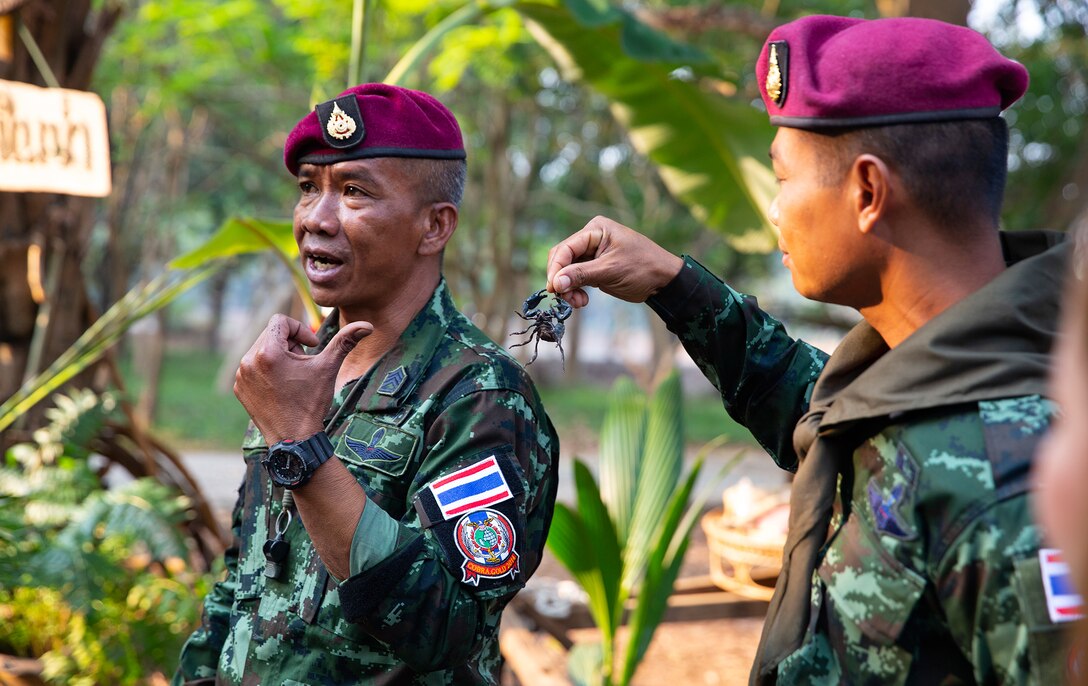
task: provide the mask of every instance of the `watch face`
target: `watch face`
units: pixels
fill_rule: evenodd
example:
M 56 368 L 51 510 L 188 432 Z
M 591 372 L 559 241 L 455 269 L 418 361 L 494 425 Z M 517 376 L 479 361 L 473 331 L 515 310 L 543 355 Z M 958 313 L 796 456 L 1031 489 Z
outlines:
M 269 455 L 269 467 L 274 479 L 282 485 L 293 485 L 299 483 L 306 473 L 305 464 L 301 457 L 292 452 L 285 450 L 278 450 Z

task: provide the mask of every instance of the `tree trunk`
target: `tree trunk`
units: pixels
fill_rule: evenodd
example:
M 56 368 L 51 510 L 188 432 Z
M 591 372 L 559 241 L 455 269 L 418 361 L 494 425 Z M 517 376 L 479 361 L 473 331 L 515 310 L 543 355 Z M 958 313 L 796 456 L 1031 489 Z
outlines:
M 219 352 L 219 336 L 225 313 L 227 288 L 229 284 L 230 270 L 224 269 L 216 273 L 208 280 L 210 316 L 206 333 L 205 346 L 208 352 L 214 354 Z
M 135 409 L 138 420 L 145 426 L 151 426 L 154 421 L 157 408 L 162 368 L 165 350 L 167 319 L 165 309 L 160 309 L 147 322 L 152 325 L 146 327 L 146 332 L 140 338 L 139 344 L 134 347 L 134 367 L 139 377 L 145 380 Z
M 72 343 L 90 324 L 90 311 L 81 265 L 93 222 L 94 199 L 51 194 L 0 192 L 0 383 L 0 400 L 11 396 L 26 378 L 42 370 Z M 51 71 L 62 87 L 87 91 L 102 45 L 120 16 L 120 8 L 112 5 L 95 10 L 89 0 L 40 0 L 26 4 L 16 14 L 16 20 L 27 28 L 44 55 Z M 14 40 L 9 60 L 0 61 L 0 79 L 45 86 L 46 82 L 22 41 Z M 15 430 L 7 432 L 0 442 L 0 450 L 28 436 L 28 431 L 41 424 L 44 408 L 41 404 L 26 415 Z M 90 372 L 72 383 L 87 385 Z M 46 285 L 55 277 L 56 288 L 46 293 Z M 45 265 L 52 265 L 57 273 L 48 275 Z
M 566 321 L 566 330 L 563 341 L 564 342 L 565 358 L 564 377 L 567 382 L 574 382 L 581 379 L 582 371 L 579 357 L 580 351 L 581 318 L 576 313 Z
M 535 131 L 536 107 L 514 103 L 507 93 L 499 93 L 491 104 L 485 134 L 487 154 L 472 159 L 480 159 L 479 165 L 469 165 L 470 176 L 461 215 L 462 223 L 447 249 L 446 275 L 454 282 L 468 291 L 467 297 L 477 307 L 473 320 L 493 340 L 504 346 L 512 342 L 508 335 L 514 311 L 520 308 L 525 297 L 543 285 L 532 288 L 527 281 L 528 260 L 524 253 L 528 250 L 526 237 L 518 235 L 519 223 L 527 206 L 531 182 L 539 173 L 537 148 L 540 144 L 534 137 L 529 157 L 530 174 L 520 176 L 514 173 L 508 154 L 515 136 L 520 135 L 518 125 L 530 132 Z

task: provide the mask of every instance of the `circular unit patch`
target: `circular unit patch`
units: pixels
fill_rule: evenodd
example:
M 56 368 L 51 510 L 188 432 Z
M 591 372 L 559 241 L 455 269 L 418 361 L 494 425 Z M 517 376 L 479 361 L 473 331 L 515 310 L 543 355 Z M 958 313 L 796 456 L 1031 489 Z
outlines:
M 518 556 L 515 550 L 515 536 L 514 529 L 509 519 L 499 511 L 488 509 L 481 509 L 464 515 L 457 523 L 454 530 L 454 536 L 458 549 L 465 559 L 463 566 L 463 581 L 477 586 L 481 577 L 496 579 L 508 575 L 512 578 L 518 571 Z

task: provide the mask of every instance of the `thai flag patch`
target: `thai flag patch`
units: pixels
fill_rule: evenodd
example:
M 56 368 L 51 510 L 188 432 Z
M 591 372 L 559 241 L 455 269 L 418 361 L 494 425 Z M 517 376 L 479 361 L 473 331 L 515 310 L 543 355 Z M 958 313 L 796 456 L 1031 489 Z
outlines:
M 443 520 L 448 520 L 470 511 L 495 505 L 513 497 L 511 489 L 506 480 L 495 456 L 491 456 L 430 483 L 427 487 L 439 509 Z
M 1072 576 L 1060 550 L 1044 548 L 1039 550 L 1039 554 L 1042 577 L 1049 615 L 1052 622 L 1065 622 L 1078 620 L 1085 616 L 1083 600 L 1073 587 Z

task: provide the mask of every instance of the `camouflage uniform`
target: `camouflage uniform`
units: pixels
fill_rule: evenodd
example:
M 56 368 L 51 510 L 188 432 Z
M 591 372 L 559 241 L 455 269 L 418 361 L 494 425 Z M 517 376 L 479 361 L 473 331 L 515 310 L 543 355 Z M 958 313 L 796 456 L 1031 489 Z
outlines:
M 687 257 L 680 275 L 649 302 L 721 393 L 729 414 L 748 427 L 783 469 L 804 471 L 805 452 L 820 442 L 832 456 L 826 527 L 816 526 L 818 540 L 807 563 L 786 548 L 786 562 L 807 568 L 783 571 L 775 601 L 791 590 L 782 583 L 792 570 L 804 583 L 801 612 L 782 611 L 777 630 L 768 619 L 752 683 L 809 684 L 861 684 L 1060 683 L 1065 666 L 1061 631 L 1048 620 L 1037 555 L 1042 542 L 1029 505 L 1029 469 L 1035 447 L 1055 409 L 1045 397 L 1047 356 L 1053 335 L 1067 251 L 1054 237 L 1040 233 L 1003 239 L 1009 263 L 1028 255 L 978 292 L 937 316 L 891 352 L 866 322 L 850 333 L 832 358 L 786 334 L 781 324 Z M 791 625 L 799 638 L 785 654 L 763 656 L 768 635 Z M 808 493 L 799 473 L 792 492 L 791 533 Z
M 267 579 L 262 548 L 281 509 L 281 490 L 273 488 L 260 461 L 266 450 L 260 433 L 251 427 L 243 445 L 247 472 L 233 516 L 234 545 L 226 554 L 228 576 L 206 598 L 203 624 L 186 643 L 175 683 L 205 680 L 233 684 L 498 684 L 501 662 L 497 637 L 501 610 L 538 566 L 556 498 L 558 439 L 525 370 L 457 311 L 443 281 L 388 354 L 359 383 L 365 387 L 353 409 L 328 429 L 338 457 L 357 478 L 369 497 L 351 551 L 351 577 L 338 584 L 322 563 L 299 519 L 287 531 L 290 553 L 280 580 Z M 494 455 L 512 495 L 485 510 L 511 527 L 508 549 L 500 551 L 503 567 L 473 566 L 456 545 L 462 515 L 445 517 L 428 509 L 426 485 Z M 335 314 L 319 333 L 323 347 L 335 332 Z M 329 419 L 343 404 L 352 384 L 338 392 Z

